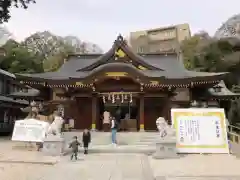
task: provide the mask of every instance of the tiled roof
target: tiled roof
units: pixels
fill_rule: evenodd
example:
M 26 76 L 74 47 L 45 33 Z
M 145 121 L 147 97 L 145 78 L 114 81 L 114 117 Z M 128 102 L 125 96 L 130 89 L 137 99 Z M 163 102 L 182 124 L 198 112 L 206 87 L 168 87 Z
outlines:
M 15 100 L 9 97 L 4 96 L 0 95 L 0 101 L 12 103 L 23 104 L 24 105 L 28 105 L 29 103 L 27 101 L 23 100 Z
M 23 92 L 19 91 L 18 92 L 14 92 L 8 95 L 8 96 L 13 97 L 34 97 L 39 95 L 40 93 L 40 91 L 36 89 L 30 88 L 27 92 Z
M 226 86 L 224 82 L 225 81 L 221 81 L 218 85 L 215 85 L 220 88 L 221 88 L 220 91 L 215 91 L 215 89 L 213 88 L 209 88 L 208 91 L 211 96 L 216 96 L 214 97 L 220 96 L 218 97 L 222 96 L 221 97 L 225 96 L 240 97 L 240 93 L 235 93 L 229 90 Z
M 0 69 L 0 75 L 3 74 L 1 75 L 7 76 L 12 78 L 16 78 L 14 74 L 8 72 L 2 69 Z
M 171 79 L 185 78 L 198 77 L 218 75 L 222 75 L 224 73 L 210 73 L 190 71 L 186 70 L 182 64 L 178 59 L 176 55 L 167 55 L 169 56 L 161 55 L 148 55 L 143 57 L 145 62 L 162 70 L 145 70 L 143 71 L 135 69 L 144 75 L 150 77 L 163 77 Z M 129 64 L 118 62 L 120 63 L 110 63 L 101 65 L 92 71 L 88 72 L 87 71 L 81 72 L 82 71 L 77 72 L 78 70 L 88 66 L 97 61 L 97 59 L 82 59 L 82 57 L 71 57 L 71 59 L 64 64 L 58 71 L 54 72 L 50 72 L 34 74 L 21 74 L 21 76 L 31 77 L 36 78 L 41 78 L 47 80 L 66 80 L 70 78 L 84 78 L 93 73 L 106 67 L 111 66 L 124 66 L 128 67 L 135 68 L 135 67 Z

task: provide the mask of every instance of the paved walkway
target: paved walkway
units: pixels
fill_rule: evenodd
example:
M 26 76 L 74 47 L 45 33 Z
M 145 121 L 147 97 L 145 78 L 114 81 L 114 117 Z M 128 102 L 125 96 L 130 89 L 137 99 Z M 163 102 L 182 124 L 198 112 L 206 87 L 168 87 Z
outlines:
M 156 180 L 193 180 L 191 179 L 200 180 L 240 180 L 240 173 L 239 169 L 240 165 L 240 159 L 234 156 L 221 154 L 203 155 L 187 155 L 176 159 L 156 160 L 142 154 L 123 154 L 119 153 L 91 154 L 84 156 L 80 154 L 81 159 L 77 161 L 73 162 L 69 160 L 69 156 L 61 157 L 47 157 L 38 152 L 20 151 L 12 150 L 12 143 L 8 141 L 3 141 L 0 145 L 0 180 L 67 180 L 130 180 L 153 180 L 153 177 L 156 177 Z M 34 164 L 34 161 L 51 161 L 57 160 L 59 162 L 52 165 Z M 13 163 L 13 160 L 19 160 L 22 159 L 33 162 L 33 164 L 19 163 Z M 1 163 L 2 159 L 6 163 Z M 235 146 L 235 152 L 237 149 Z M 7 164 L 6 161 L 10 161 Z
M 149 160 L 156 180 L 189 180 L 193 179 L 200 180 L 240 180 L 240 169 L 239 171 L 240 164 L 240 160 L 234 156 L 221 154 L 213 154 L 209 155 L 189 155 L 176 159 L 163 160 L 157 161 L 149 157 Z
M 141 154 L 90 154 L 86 156 L 81 155 L 79 161 L 70 161 L 69 156 L 61 158 L 60 162 L 54 165 L 21 164 L 9 163 L 0 163 L 0 177 L 4 180 L 51 180 L 102 180 L 153 180 L 155 175 L 156 180 L 193 180 L 191 179 L 199 180 L 240 180 L 240 173 L 239 169 L 240 165 L 240 159 L 229 155 L 189 155 L 176 159 L 156 160 Z
M 0 164 L 0 175 L 1 179 L 6 180 L 65 180 L 104 180 L 152 180 L 154 179 L 151 172 L 147 157 L 143 155 L 137 154 L 134 155 L 130 154 L 117 154 L 119 155 L 111 154 L 94 154 L 87 156 L 82 156 L 82 159 L 75 161 L 70 161 L 68 156 L 61 159 L 60 163 L 53 166 L 42 165 L 18 164 Z
M 237 156 L 239 157 L 240 155 L 240 144 L 235 143 L 231 143 L 231 145 L 232 153 L 233 153 Z

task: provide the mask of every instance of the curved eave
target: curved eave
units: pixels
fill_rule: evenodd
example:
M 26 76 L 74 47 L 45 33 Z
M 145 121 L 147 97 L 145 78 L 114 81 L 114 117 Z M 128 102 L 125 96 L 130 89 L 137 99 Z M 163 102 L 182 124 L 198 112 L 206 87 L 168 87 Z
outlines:
M 155 80 L 159 80 L 160 79 L 166 81 L 165 83 L 169 83 L 169 84 L 173 83 L 177 83 L 194 84 L 208 84 L 212 82 L 212 84 L 218 84 L 221 80 L 225 79 L 226 75 L 227 75 L 226 73 L 214 74 L 205 74 L 205 76 L 201 75 L 197 75 L 191 74 L 193 75 L 187 75 L 185 74 L 184 76 L 181 74 L 180 73 L 178 77 L 176 74 L 176 77 L 168 77 L 169 73 L 170 75 L 172 74 L 167 72 L 165 75 L 163 72 L 163 75 L 158 77 L 154 76 L 156 77 L 147 76 Z
M 30 99 L 35 98 L 40 95 L 40 91 L 36 89 L 29 89 L 28 92 L 15 92 L 8 95 L 8 97 L 19 98 Z
M 210 97 L 214 99 L 225 100 L 230 100 L 239 99 L 240 97 L 240 95 L 224 95 L 222 96 L 212 96 Z
M 227 100 L 236 99 L 240 98 L 240 94 L 239 93 L 235 93 L 229 90 L 226 86 L 224 82 L 225 81 L 220 81 L 220 83 L 215 86 L 214 86 L 214 88 L 209 88 L 207 91 L 207 97 L 211 98 L 212 99 Z M 217 87 L 220 87 L 221 88 L 219 92 L 215 92 L 215 90 L 213 89 Z
M 62 76 L 62 77 L 57 76 L 41 77 L 41 75 L 37 76 L 35 73 L 35 75 L 23 74 L 16 74 L 16 79 L 22 81 L 26 80 L 31 81 L 45 82 L 48 81 L 62 81 L 69 80 L 69 77 L 65 76 L 66 77 Z
M 0 105 L 2 102 L 5 103 L 17 104 L 22 105 L 28 105 L 29 103 L 27 101 L 23 100 L 15 100 L 12 98 L 4 96 L 0 96 Z
M 149 80 L 149 76 L 148 78 L 143 72 L 132 66 L 128 64 L 122 63 L 107 63 L 109 64 L 104 64 L 96 68 L 92 71 L 87 74 L 86 75 L 84 78 L 80 78 L 85 82 L 94 82 L 95 79 L 103 78 L 103 76 L 102 75 L 107 73 L 108 72 L 115 72 L 113 73 L 122 72 L 127 73 L 127 75 L 121 77 L 127 77 L 138 78 L 146 82 Z M 81 79 L 77 77 L 70 77 L 70 79 L 79 80 Z M 112 76 L 107 76 L 110 77 Z
M 204 80 L 208 81 L 212 81 L 219 80 L 217 81 L 224 80 L 229 73 L 215 73 L 217 74 L 212 74 L 206 75 L 208 74 L 204 75 L 205 74 L 193 77 L 189 77 L 190 80 L 199 81 L 203 80 L 204 82 Z
M 108 63 L 110 64 L 106 64 L 102 65 L 90 72 L 86 73 L 77 72 L 73 74 L 73 76 L 62 78 L 52 79 L 32 77 L 25 76 L 21 76 L 20 80 L 25 81 L 33 82 L 33 84 L 42 84 L 46 83 L 55 84 L 62 84 L 60 83 L 69 84 L 79 81 L 84 82 L 88 82 L 96 78 L 101 78 L 102 74 L 103 74 L 109 71 L 110 72 L 125 72 L 129 73 L 130 76 L 144 80 L 144 82 L 154 81 L 158 81 L 159 84 L 164 84 L 168 85 L 175 84 L 180 84 L 185 85 L 183 84 L 190 86 L 195 85 L 214 84 L 218 84 L 221 80 L 225 79 L 226 73 L 214 74 L 209 74 L 211 73 L 205 74 L 192 74 L 192 76 L 188 75 L 173 77 L 170 78 L 168 77 L 170 73 L 163 71 L 159 71 L 159 75 L 156 75 L 152 76 L 151 73 L 146 74 L 146 72 L 144 71 L 139 70 L 133 66 L 123 63 Z
M 25 81 L 23 80 L 37 81 L 43 82 L 46 80 L 44 78 L 38 77 L 30 76 L 27 74 L 28 75 L 22 74 L 16 74 L 16 79 L 22 81 L 22 80 Z
M 0 75 L 2 75 L 9 78 L 14 79 L 16 78 L 15 75 L 9 72 L 2 69 L 0 69 Z

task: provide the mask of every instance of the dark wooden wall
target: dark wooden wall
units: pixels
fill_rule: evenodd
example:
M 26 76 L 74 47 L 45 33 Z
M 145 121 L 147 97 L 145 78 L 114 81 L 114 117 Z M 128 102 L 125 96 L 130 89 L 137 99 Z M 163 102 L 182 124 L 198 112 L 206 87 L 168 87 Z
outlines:
M 148 131 L 157 130 L 156 123 L 156 119 L 161 116 L 165 117 L 167 115 L 163 114 L 167 112 L 164 111 L 164 106 L 165 106 L 163 98 L 151 97 L 147 97 L 149 98 L 144 98 L 144 118 L 145 130 Z
M 125 79 L 127 78 L 119 80 L 113 79 L 106 79 L 103 81 L 97 82 L 96 85 L 96 91 L 101 92 L 112 92 L 129 91 L 138 91 L 140 90 L 140 86 L 139 83 L 134 82 L 132 79 Z
M 73 118 L 75 121 L 75 129 L 84 129 L 86 128 L 91 129 L 92 119 L 92 98 L 88 97 L 80 97 L 82 98 L 77 98 L 76 101 L 71 101 L 67 107 L 65 109 L 65 116 L 71 118 Z

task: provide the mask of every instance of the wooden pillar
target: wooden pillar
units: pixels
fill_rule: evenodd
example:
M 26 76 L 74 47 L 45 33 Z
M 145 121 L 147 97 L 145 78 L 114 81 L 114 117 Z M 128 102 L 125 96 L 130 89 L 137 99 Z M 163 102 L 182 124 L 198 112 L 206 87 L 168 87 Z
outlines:
M 92 121 L 91 128 L 92 130 L 96 130 L 96 126 L 97 114 L 97 98 L 96 94 L 93 94 L 92 99 Z
M 139 107 L 140 113 L 140 117 L 139 115 L 140 121 L 140 131 L 144 131 L 144 97 L 142 94 L 140 97 L 140 109 Z
M 165 119 L 167 120 L 169 125 L 173 124 L 172 123 L 171 118 L 171 110 L 172 106 L 171 97 L 168 97 L 167 99 L 166 106 L 167 110 L 166 108 L 166 115 Z

